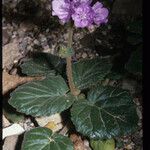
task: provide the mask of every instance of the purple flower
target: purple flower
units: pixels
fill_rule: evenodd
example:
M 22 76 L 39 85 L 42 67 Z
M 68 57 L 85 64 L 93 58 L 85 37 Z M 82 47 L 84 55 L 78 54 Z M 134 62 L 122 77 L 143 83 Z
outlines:
M 92 9 L 91 6 L 85 3 L 84 3 L 80 5 L 75 9 L 74 15 L 73 13 L 72 18 L 73 19 L 76 27 L 80 27 L 82 28 L 87 27 L 92 25 L 93 21 L 93 14 L 94 14 Z
M 102 4 L 99 2 L 95 3 L 92 8 L 92 5 L 91 7 L 92 0 L 53 0 L 52 3 L 52 10 L 53 8 L 52 15 L 54 16 L 58 16 L 61 22 L 64 23 L 68 22 L 71 18 L 73 20 L 76 27 L 80 27 L 82 28 L 87 27 L 91 27 L 95 23 L 96 25 L 100 25 L 101 23 L 105 23 L 109 20 L 107 18 L 109 11 L 108 13 L 108 9 L 104 8 Z
M 71 0 L 71 7 L 72 15 L 74 13 L 76 8 L 82 4 L 89 4 L 90 5 L 92 1 L 93 0 Z
M 94 12 L 94 16 L 93 20 L 94 18 L 94 22 L 96 25 L 100 25 L 102 23 L 107 23 L 108 19 L 107 20 L 108 14 L 109 12 L 107 8 L 104 8 L 102 4 L 99 2 L 98 2 L 94 4 L 92 8 Z
M 52 10 L 53 8 L 52 15 L 54 16 L 58 16 L 62 23 L 65 23 L 69 21 L 71 17 L 71 15 L 70 10 L 71 12 L 70 7 L 70 0 L 53 0 L 52 3 Z

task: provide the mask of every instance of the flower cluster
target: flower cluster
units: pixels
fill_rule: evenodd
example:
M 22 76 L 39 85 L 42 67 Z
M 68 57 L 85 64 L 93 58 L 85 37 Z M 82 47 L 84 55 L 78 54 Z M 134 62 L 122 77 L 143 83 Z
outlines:
M 68 22 L 71 18 L 73 20 L 76 27 L 84 28 L 85 27 L 90 27 L 94 24 L 99 25 L 108 21 L 107 17 L 109 12 L 108 9 L 103 7 L 102 3 L 98 2 L 97 2 L 92 6 L 91 7 L 92 0 L 53 0 L 52 3 L 52 10 L 53 8 L 52 15 L 54 16 L 58 16 L 61 22 L 64 23 Z

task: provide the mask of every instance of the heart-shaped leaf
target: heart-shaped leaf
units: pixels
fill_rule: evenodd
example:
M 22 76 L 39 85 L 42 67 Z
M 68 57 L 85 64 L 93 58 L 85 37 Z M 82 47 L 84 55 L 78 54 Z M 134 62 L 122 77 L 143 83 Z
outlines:
M 25 134 L 25 135 L 22 146 L 22 150 L 73 150 L 73 144 L 69 138 L 62 135 L 60 135 L 56 133 L 52 133 L 51 129 L 39 127 L 31 130 L 26 133 Z
M 30 83 L 25 84 L 19 87 L 12 93 L 11 92 L 11 97 L 9 101 L 9 105 L 10 104 L 20 112 L 24 113 L 28 115 L 37 116 L 49 116 L 56 113 L 59 113 L 65 110 L 71 106 L 75 99 L 75 97 L 69 93 L 67 94 L 66 94 L 69 90 L 64 80 L 61 76 L 55 76 L 51 77 L 51 76 L 43 80 L 39 81 L 34 81 Z
M 115 150 L 115 143 L 114 139 L 109 139 L 107 140 L 95 140 L 97 141 L 91 140 L 90 142 L 91 146 L 93 149 L 94 150 Z
M 86 60 L 80 61 L 74 64 L 73 67 L 73 74 L 74 82 L 77 88 L 81 89 L 85 89 L 91 86 L 92 85 L 96 84 L 98 81 L 103 80 L 105 76 L 109 73 L 112 66 L 112 65 L 108 59 L 94 58 L 96 59 Z
M 23 63 L 21 66 L 22 70 L 23 73 L 28 75 L 29 76 L 45 75 L 49 74 L 47 75 L 55 75 L 55 71 L 59 72 L 61 75 L 64 65 L 62 62 L 62 59 L 60 57 L 47 53 L 34 53 L 33 55 L 32 53 L 32 58 L 31 58 Z
M 95 89 L 92 89 L 88 94 L 87 100 L 84 100 L 76 102 L 73 106 L 71 110 L 71 112 L 72 120 L 78 132 L 82 133 L 82 134 L 94 139 L 104 139 L 111 138 L 115 136 L 118 136 L 128 134 L 133 131 L 134 131 L 136 126 L 137 126 L 138 118 L 134 104 L 131 97 L 127 91 L 121 89 L 117 89 L 113 87 L 106 87 L 100 86 Z

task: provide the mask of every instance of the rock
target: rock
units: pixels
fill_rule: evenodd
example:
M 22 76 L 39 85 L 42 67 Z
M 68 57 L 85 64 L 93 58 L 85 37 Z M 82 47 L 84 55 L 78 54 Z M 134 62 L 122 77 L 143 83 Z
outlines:
M 75 134 L 71 134 L 70 137 L 74 145 L 74 150 L 85 150 L 84 145 L 84 143 L 80 136 L 79 136 Z
M 28 32 L 33 30 L 35 26 L 34 24 L 26 22 L 22 22 L 20 25 L 20 29 L 24 32 Z
M 137 107 L 136 109 L 138 117 L 140 118 L 138 119 L 142 119 L 142 114 L 141 110 Z
M 91 149 L 89 145 L 89 141 L 88 140 L 84 140 L 85 150 L 91 150 Z
M 5 71 L 3 71 L 2 83 L 3 85 L 2 84 L 3 89 L 2 94 L 3 92 L 3 96 L 5 94 L 12 89 L 13 89 L 22 84 L 33 80 L 41 79 L 41 77 L 20 77 L 16 75 L 10 75 Z
M 33 122 L 32 122 L 30 118 L 28 118 L 25 120 L 26 121 L 22 123 L 23 128 L 27 131 L 31 130 L 31 129 L 35 128 L 35 126 Z
M 4 115 L 2 117 L 2 127 L 4 128 L 9 126 L 10 124 L 10 123 Z
M 2 130 L 3 134 L 2 139 L 6 139 L 4 138 L 15 135 L 20 135 L 25 132 L 24 128 L 19 124 L 15 123 L 9 126 L 10 127 L 3 128 L 3 132 Z
M 88 57 L 87 53 L 83 52 L 82 57 L 83 58 L 87 58 Z
M 12 68 L 14 64 L 13 65 L 14 60 L 18 60 L 22 58 L 23 57 L 21 53 L 19 51 L 18 42 L 19 41 L 15 40 L 14 41 L 6 45 L 4 45 L 2 51 L 3 49 L 2 55 L 2 59 L 3 69 L 11 70 L 11 68 Z
M 3 45 L 5 45 L 9 42 L 10 38 L 8 32 L 7 33 L 7 28 L 3 28 L 2 33 L 3 31 L 2 35 L 3 35 L 2 39 Z
M 103 36 L 104 35 L 107 35 L 107 32 L 106 31 L 102 31 Z
M 14 136 L 7 137 L 4 142 L 3 146 L 3 150 L 15 150 L 18 139 L 18 135 L 14 135 Z
M 134 94 L 136 90 L 137 86 L 137 82 L 134 80 L 128 79 L 124 79 L 122 82 L 122 89 L 125 89 L 130 91 L 132 93 L 130 94 Z
M 40 42 L 36 39 L 33 41 L 35 45 L 40 45 Z
M 37 121 L 37 122 L 39 126 L 44 127 L 50 128 L 53 132 L 60 131 L 58 130 L 62 129 L 63 125 L 62 123 L 62 119 L 60 114 L 54 114 L 56 115 L 52 115 L 48 117 L 38 117 L 34 119 Z
M 76 134 L 72 134 L 71 133 L 70 138 L 72 141 L 74 145 L 74 150 L 91 150 L 91 148 L 89 146 L 89 142 L 86 140 L 82 140 L 81 136 L 80 136 Z

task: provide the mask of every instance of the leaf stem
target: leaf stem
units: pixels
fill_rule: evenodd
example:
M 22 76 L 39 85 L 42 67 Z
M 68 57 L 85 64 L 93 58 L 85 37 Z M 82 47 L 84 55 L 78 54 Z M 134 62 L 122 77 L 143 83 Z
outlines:
M 66 58 L 67 65 L 66 66 L 66 71 L 69 85 L 71 93 L 75 96 L 79 95 L 80 94 L 80 90 L 78 90 L 75 86 L 73 81 L 72 70 L 72 60 L 71 56 L 70 56 Z M 71 49 L 72 49 L 72 42 L 73 32 L 73 28 L 70 24 L 69 26 L 69 31 L 68 35 L 69 33 L 68 38 L 68 48 Z

